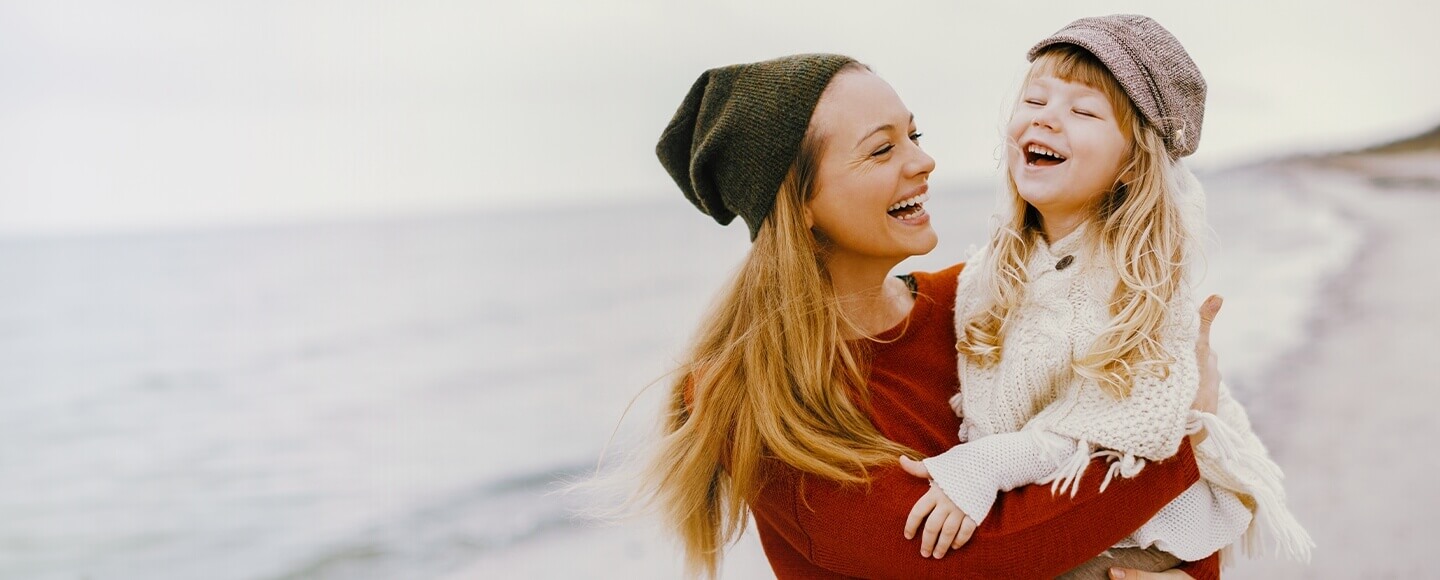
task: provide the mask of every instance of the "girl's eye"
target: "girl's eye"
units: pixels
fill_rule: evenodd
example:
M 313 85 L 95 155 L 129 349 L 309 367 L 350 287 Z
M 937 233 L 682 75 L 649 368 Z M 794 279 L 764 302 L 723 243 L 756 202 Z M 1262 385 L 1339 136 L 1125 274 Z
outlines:
M 1091 112 L 1087 110 L 1079 109 L 1075 109 L 1074 112 L 1080 115 L 1088 117 L 1098 118 L 1098 116 Z
M 1026 99 L 1024 102 L 1027 104 L 1037 106 L 1044 106 L 1045 104 L 1044 100 L 1034 99 Z
M 886 144 L 878 150 L 876 152 L 872 153 L 871 157 L 878 157 L 888 153 L 895 147 L 891 144 Z
M 918 132 L 914 132 L 909 135 L 910 140 L 918 143 L 918 142 L 923 135 L 923 133 Z

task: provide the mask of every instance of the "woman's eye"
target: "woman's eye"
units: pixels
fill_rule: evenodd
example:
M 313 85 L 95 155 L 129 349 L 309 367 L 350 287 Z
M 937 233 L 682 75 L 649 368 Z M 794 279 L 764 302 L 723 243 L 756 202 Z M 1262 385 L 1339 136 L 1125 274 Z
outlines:
M 1045 104 L 1044 100 L 1034 99 L 1026 99 L 1024 102 L 1027 104 L 1037 106 L 1044 106 Z
M 923 135 L 923 133 L 918 132 L 914 132 L 909 135 L 910 140 L 915 141 L 913 142 L 918 142 Z
M 883 155 L 889 152 L 893 149 L 893 145 L 887 144 L 882 147 L 873 153 L 872 153 L 871 157 L 878 157 Z

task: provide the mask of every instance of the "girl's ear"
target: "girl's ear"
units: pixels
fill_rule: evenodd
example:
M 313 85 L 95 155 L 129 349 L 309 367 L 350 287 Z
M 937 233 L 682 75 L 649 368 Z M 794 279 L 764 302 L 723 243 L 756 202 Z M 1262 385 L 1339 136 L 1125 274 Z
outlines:
M 802 213 L 804 220 L 806 229 L 809 230 L 814 228 L 814 221 L 812 211 L 808 202 L 802 205 Z

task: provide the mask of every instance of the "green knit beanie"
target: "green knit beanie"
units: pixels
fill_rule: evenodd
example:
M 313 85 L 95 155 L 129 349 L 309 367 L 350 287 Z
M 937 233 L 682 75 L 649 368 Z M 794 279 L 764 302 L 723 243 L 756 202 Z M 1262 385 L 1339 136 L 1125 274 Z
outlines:
M 778 190 L 794 161 L 819 98 L 835 73 L 854 60 L 848 57 L 828 54 L 806 54 L 706 70 L 695 82 L 661 136 L 656 151 L 660 161 L 685 195 L 699 210 L 726 226 L 738 215 L 747 222 L 752 242 L 772 209 Z

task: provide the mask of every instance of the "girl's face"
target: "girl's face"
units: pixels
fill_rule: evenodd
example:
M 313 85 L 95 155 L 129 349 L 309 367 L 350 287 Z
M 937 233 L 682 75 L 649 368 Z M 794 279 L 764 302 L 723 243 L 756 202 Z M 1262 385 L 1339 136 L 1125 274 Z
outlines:
M 816 193 L 806 205 L 807 223 L 829 241 L 830 259 L 888 260 L 897 262 L 907 257 L 928 253 L 939 242 L 922 203 L 928 198 L 927 180 L 936 162 L 920 148 L 913 116 L 887 82 L 870 72 L 847 72 L 834 77 L 814 111 L 811 121 L 824 143 L 816 172 Z
M 1130 142 L 1120 129 L 1114 109 L 1104 93 L 1087 85 L 1041 74 L 1028 81 L 1006 131 L 1010 144 L 1007 155 L 1008 170 L 1021 197 L 1040 212 L 1049 233 L 1055 223 L 1072 228 L 1082 222 L 1100 196 L 1113 190 L 1130 149 Z

